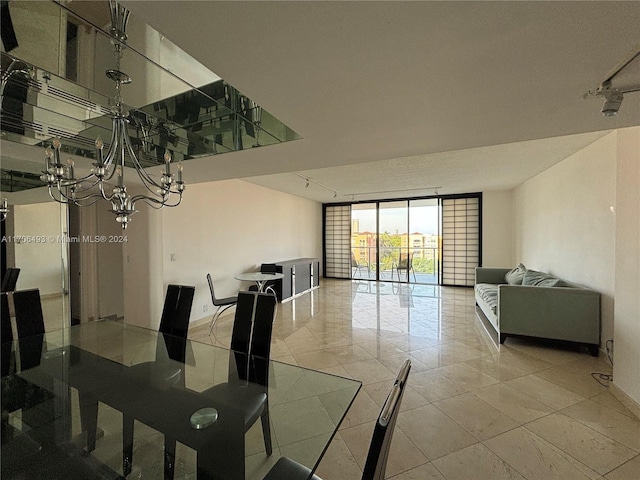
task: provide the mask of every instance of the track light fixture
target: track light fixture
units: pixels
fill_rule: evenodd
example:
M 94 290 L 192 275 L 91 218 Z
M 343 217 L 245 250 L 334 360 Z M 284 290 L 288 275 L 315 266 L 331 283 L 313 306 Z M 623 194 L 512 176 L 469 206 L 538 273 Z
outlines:
M 640 46 L 633 50 L 615 67 L 611 70 L 597 87 L 588 91 L 583 95 L 583 99 L 591 97 L 603 97 L 605 101 L 600 112 L 607 117 L 612 117 L 617 115 L 620 109 L 625 93 L 637 92 L 640 91 L 640 84 L 631 85 L 616 87 L 612 86 L 612 81 L 619 73 L 640 56 Z
M 332 188 L 298 172 L 293 171 L 293 174 L 301 178 L 305 181 L 305 189 L 309 189 L 310 185 L 313 184 L 318 186 L 332 193 L 334 199 L 337 197 L 337 191 Z

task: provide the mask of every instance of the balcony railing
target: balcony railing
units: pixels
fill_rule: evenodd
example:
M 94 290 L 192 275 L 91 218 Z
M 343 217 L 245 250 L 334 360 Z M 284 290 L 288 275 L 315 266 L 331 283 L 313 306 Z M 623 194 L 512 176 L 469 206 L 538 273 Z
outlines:
M 352 278 L 357 279 L 364 279 L 375 280 L 378 276 L 380 280 L 408 281 L 418 283 L 437 284 L 440 271 L 440 250 L 436 247 L 406 247 L 382 246 L 378 249 L 374 246 L 352 246 L 351 249 L 356 265 L 352 265 Z M 412 254 L 412 263 L 413 271 L 400 270 L 400 279 L 396 268 L 401 254 Z M 408 278 L 406 273 L 410 274 Z

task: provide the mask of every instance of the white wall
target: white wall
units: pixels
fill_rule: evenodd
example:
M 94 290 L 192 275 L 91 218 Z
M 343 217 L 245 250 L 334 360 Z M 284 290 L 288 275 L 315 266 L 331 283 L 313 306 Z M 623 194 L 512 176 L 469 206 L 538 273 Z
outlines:
M 127 236 L 127 240 L 123 245 L 123 252 L 124 314 L 126 323 L 149 328 L 158 328 L 164 299 L 162 268 L 162 211 L 153 209 L 145 204 L 141 203 L 135 206 L 139 211 L 132 217 L 132 221 L 123 234 Z M 132 194 L 136 193 L 131 189 Z
M 591 288 L 601 293 L 602 343 L 613 337 L 613 302 L 615 291 L 615 218 L 609 208 L 615 204 L 617 139 L 614 131 L 514 189 L 516 234 L 516 258 L 524 263 L 527 268 L 549 272 L 562 278 Z
M 482 266 L 489 267 L 513 267 L 519 260 L 515 258 L 514 250 L 513 207 L 513 190 L 501 190 L 499 191 L 484 191 L 482 197 Z
M 119 316 L 124 315 L 123 268 L 123 241 L 127 234 L 127 230 L 123 232 L 121 226 L 115 219 L 115 215 L 109 211 L 110 206 L 105 202 L 98 202 L 95 206 L 96 210 L 97 230 L 98 234 L 104 236 L 107 240 L 97 244 L 97 259 L 98 291 L 98 310 L 100 318 L 114 315 Z
M 124 249 L 125 291 L 125 321 L 150 328 L 158 328 L 166 286 L 171 283 L 196 286 L 191 318 L 192 322 L 211 315 L 214 311 L 205 275 L 211 273 L 215 283 L 217 296 L 229 296 L 249 286 L 234 279 L 235 274 L 258 269 L 261 263 L 303 257 L 322 257 L 322 204 L 238 180 L 228 180 L 187 186 L 181 206 L 157 211 L 142 210 L 133 217 L 133 221 L 127 230 L 128 240 Z
M 41 295 L 53 294 L 62 292 L 62 261 L 63 247 L 61 225 L 61 205 L 54 202 L 13 206 L 14 220 L 14 238 L 20 238 L 19 243 L 14 243 L 15 259 L 15 267 L 21 269 L 17 284 L 17 289 L 22 290 L 38 288 Z
M 615 283 L 616 293 L 614 335 L 614 384 L 640 405 L 640 127 L 618 130 L 616 190 L 616 228 Z

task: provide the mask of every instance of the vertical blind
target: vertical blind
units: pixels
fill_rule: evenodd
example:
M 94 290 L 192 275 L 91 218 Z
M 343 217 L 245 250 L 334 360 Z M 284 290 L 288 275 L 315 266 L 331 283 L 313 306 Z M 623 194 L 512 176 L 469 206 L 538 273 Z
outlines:
M 325 208 L 325 223 L 324 227 L 325 257 L 324 261 L 325 277 L 340 278 L 351 278 L 351 209 L 350 205 L 345 205 L 335 206 L 327 205 Z
M 480 196 L 472 196 L 460 198 L 442 198 L 442 284 L 452 286 L 473 286 L 475 279 L 475 267 L 480 266 Z

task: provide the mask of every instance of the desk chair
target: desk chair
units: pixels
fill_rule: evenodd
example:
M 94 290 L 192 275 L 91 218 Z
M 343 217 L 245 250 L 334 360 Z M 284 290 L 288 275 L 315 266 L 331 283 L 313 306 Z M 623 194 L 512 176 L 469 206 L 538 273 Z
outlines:
M 213 305 L 217 307 L 210 324 L 210 330 L 209 335 L 211 335 L 214 326 L 216 322 L 223 312 L 229 308 L 236 305 L 238 300 L 238 296 L 234 296 L 223 298 L 218 298 L 215 296 L 214 287 L 211 275 L 208 272 L 207 277 L 206 275 L 209 287 Z
M 162 359 L 168 358 L 184 364 L 190 314 L 196 287 L 170 284 L 167 288 L 159 330 L 163 338 L 159 338 L 156 347 L 156 362 L 146 362 L 132 366 L 140 374 L 141 380 L 149 380 L 162 386 L 175 385 L 184 381 L 183 369 L 170 362 L 162 364 Z M 125 476 L 131 473 L 133 461 L 134 418 L 123 414 L 123 472 Z M 175 441 L 165 438 L 165 478 L 173 478 L 174 463 L 167 464 L 167 452 L 175 458 Z M 90 438 L 92 442 L 91 449 L 95 448 L 95 437 L 93 433 Z M 94 415 L 96 415 L 95 424 L 97 427 L 97 403 Z M 92 426 L 95 421 L 91 418 Z
M 411 365 L 408 358 L 403 364 L 376 422 L 362 477 L 362 480 L 383 480 L 394 430 Z M 286 457 L 281 457 L 264 478 L 264 480 L 322 480 L 317 476 L 312 474 L 308 468 Z
M 408 254 L 401 252 L 399 256 L 399 261 L 394 267 L 398 275 L 398 281 L 400 281 L 400 270 L 407 270 L 407 281 L 410 281 L 409 271 L 413 271 L 414 281 L 416 281 L 416 277 L 415 272 L 412 265 L 413 253 Z M 393 276 L 393 270 L 392 273 Z

